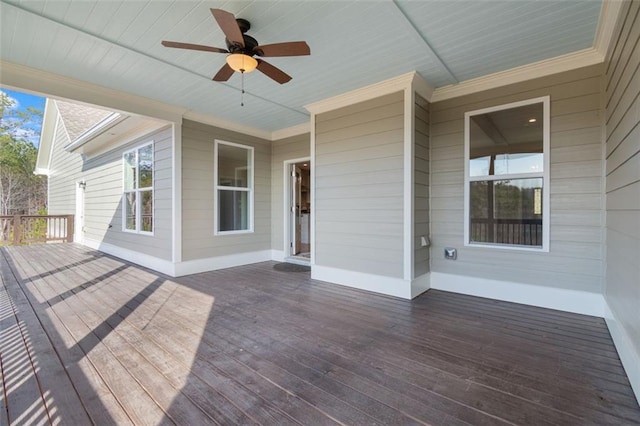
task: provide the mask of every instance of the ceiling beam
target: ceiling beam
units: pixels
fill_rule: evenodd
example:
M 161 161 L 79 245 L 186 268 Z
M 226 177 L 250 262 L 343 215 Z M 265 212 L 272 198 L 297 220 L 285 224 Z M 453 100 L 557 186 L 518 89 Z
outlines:
M 440 66 L 449 76 L 452 81 L 450 84 L 459 83 L 459 79 L 455 75 L 430 44 L 427 39 L 419 30 L 399 4 L 397 0 L 392 0 L 394 7 L 398 14 L 404 21 L 409 29 L 412 36 L 425 47 L 430 56 L 432 56 Z

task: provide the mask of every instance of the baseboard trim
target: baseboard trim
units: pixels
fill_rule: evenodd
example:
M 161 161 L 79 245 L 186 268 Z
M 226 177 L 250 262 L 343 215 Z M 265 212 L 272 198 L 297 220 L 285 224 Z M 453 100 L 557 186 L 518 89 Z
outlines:
M 272 249 L 271 252 L 271 260 L 276 261 L 283 262 L 285 259 L 285 252 L 282 250 L 276 250 Z
M 430 273 L 426 273 L 414 279 L 411 284 L 411 298 L 414 298 L 425 292 L 430 289 Z
M 401 278 L 397 278 L 353 271 L 330 267 L 317 265 L 312 265 L 311 270 L 311 278 L 318 280 L 383 294 L 411 300 L 412 294 L 411 282 L 405 280 Z
M 121 247 L 110 243 L 89 239 L 85 237 L 81 244 L 88 247 L 122 259 L 162 273 L 171 276 L 175 276 L 175 265 L 171 261 L 162 259 L 149 255 Z
M 640 353 L 636 350 L 630 337 L 621 323 L 616 319 L 615 315 L 608 304 L 605 299 L 605 320 L 615 346 L 636 398 L 640 405 Z
M 435 289 L 517 303 L 599 317 L 604 317 L 604 308 L 605 302 L 602 294 L 573 290 L 554 288 L 520 283 L 495 280 L 436 272 L 431 272 L 430 281 L 430 288 Z
M 251 252 L 241 253 L 222 256 L 213 257 L 184 261 L 175 265 L 176 277 L 187 275 L 216 270 L 239 266 L 268 261 L 272 260 L 272 250 L 262 250 Z

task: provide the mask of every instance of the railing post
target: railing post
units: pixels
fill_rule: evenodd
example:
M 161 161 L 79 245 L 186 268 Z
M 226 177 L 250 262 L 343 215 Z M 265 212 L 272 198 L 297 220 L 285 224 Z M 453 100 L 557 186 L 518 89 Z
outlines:
M 73 242 L 74 240 L 74 215 L 67 215 L 66 219 L 67 223 L 67 229 L 66 242 Z
M 21 238 L 21 216 L 19 215 L 14 215 L 13 220 L 13 226 L 14 240 L 13 244 L 17 246 L 21 245 L 20 244 Z

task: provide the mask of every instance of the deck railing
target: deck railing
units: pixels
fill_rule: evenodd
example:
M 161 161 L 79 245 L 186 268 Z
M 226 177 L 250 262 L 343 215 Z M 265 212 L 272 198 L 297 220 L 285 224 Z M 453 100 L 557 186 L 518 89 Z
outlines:
M 475 242 L 485 242 L 507 244 L 527 245 L 534 246 L 542 246 L 542 219 L 495 219 L 491 220 L 485 219 L 471 219 L 471 240 Z
M 72 242 L 74 231 L 74 215 L 15 215 L 11 216 L 0 216 L 0 245 L 25 245 L 52 242 Z

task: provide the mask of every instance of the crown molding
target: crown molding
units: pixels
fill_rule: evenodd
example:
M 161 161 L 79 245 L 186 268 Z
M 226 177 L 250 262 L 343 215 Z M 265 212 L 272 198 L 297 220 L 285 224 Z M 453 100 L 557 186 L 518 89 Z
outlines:
M 604 62 L 604 54 L 592 47 L 586 49 L 518 67 L 462 82 L 458 84 L 445 86 L 435 89 L 430 101 L 437 102 L 482 91 L 530 80 L 558 73 L 580 68 Z
M 271 132 L 269 131 L 247 126 L 231 121 L 210 115 L 192 111 L 188 111 L 183 114 L 183 118 L 186 119 L 199 122 L 205 124 L 214 126 L 256 137 L 271 141 Z
M 310 133 L 311 129 L 310 122 L 306 122 L 295 126 L 274 131 L 271 134 L 271 141 L 275 141 L 294 136 Z
M 616 24 L 621 12 L 624 2 L 619 0 L 604 0 L 602 6 L 594 41 L 594 48 L 604 57 L 609 49 L 615 29 Z
M 416 72 L 414 71 L 377 83 L 350 91 L 345 93 L 313 103 L 304 106 L 311 114 L 318 114 L 348 106 L 361 102 L 369 100 L 400 91 L 412 86 Z

